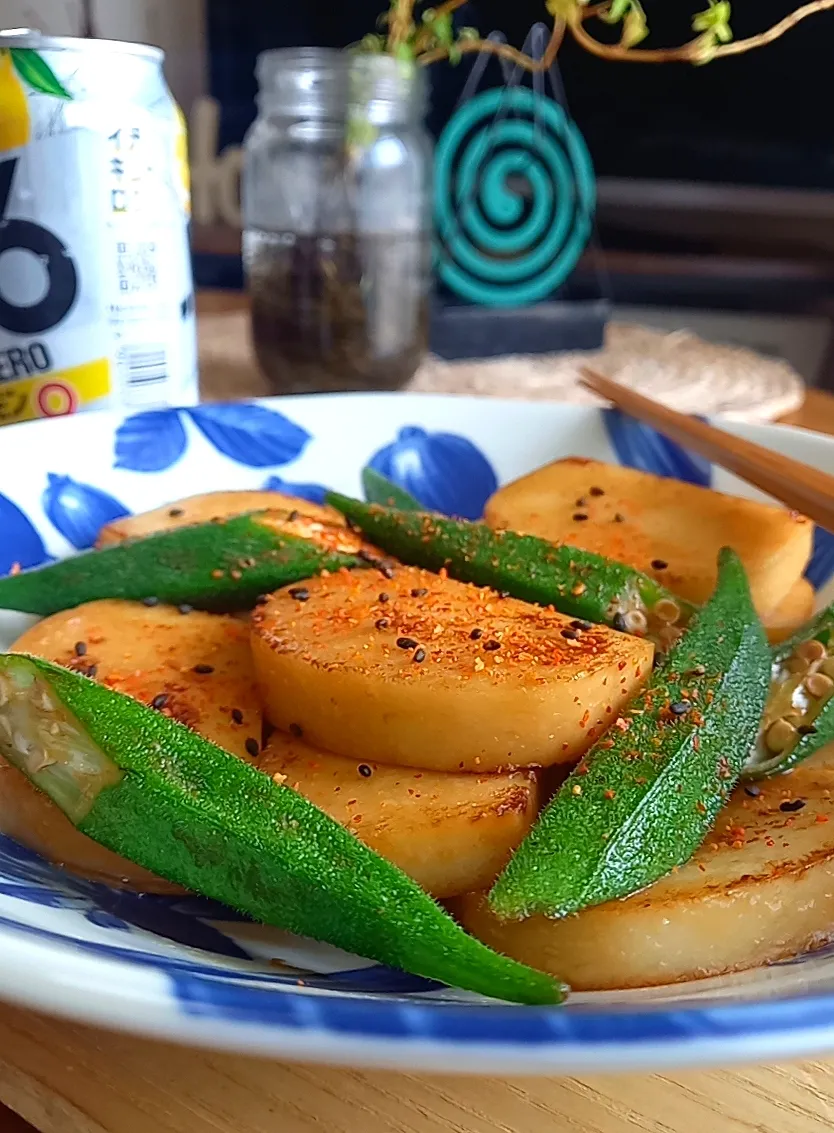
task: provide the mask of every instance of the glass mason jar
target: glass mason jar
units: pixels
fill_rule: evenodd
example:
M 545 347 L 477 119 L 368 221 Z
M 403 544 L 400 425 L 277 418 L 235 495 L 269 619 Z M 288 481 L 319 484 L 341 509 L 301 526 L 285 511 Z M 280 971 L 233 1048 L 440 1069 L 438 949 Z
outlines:
M 423 124 L 428 95 L 424 71 L 386 55 L 358 55 L 323 49 L 267 51 L 258 61 L 259 117 L 247 136 L 243 182 L 244 262 L 252 304 L 253 339 L 259 363 L 274 390 L 280 393 L 399 388 L 412 377 L 427 348 L 431 250 L 432 142 Z

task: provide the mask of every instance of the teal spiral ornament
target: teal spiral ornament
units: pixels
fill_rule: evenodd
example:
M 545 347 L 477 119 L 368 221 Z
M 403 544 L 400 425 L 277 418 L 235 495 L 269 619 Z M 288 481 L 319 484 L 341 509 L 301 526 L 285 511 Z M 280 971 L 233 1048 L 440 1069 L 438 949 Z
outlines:
M 456 295 L 470 302 L 490 306 L 525 306 L 551 296 L 572 272 L 591 235 L 596 200 L 595 179 L 591 158 L 581 134 L 560 104 L 523 86 L 487 90 L 468 100 L 453 116 L 439 140 L 436 158 L 435 202 L 438 242 L 436 267 L 439 277 Z

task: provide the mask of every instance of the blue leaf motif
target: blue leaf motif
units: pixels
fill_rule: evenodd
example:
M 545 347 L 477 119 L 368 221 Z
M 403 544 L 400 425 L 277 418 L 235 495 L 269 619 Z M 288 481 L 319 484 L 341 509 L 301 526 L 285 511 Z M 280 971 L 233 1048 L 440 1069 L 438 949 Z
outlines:
M 709 462 L 667 439 L 653 428 L 638 421 L 615 409 L 610 409 L 603 412 L 604 423 L 611 443 L 622 465 L 663 477 L 672 478 L 709 488 L 711 482 L 712 466 Z
M 816 526 L 814 536 L 814 547 L 810 563 L 806 571 L 806 577 L 817 591 L 822 589 L 829 581 L 834 573 L 834 535 L 822 528 Z
M 255 468 L 262 468 L 290 463 L 302 453 L 311 438 L 308 432 L 277 411 L 258 405 L 239 403 L 198 406 L 186 411 L 205 437 L 217 450 L 238 463 Z
M 272 476 L 267 479 L 263 486 L 264 490 L 277 492 L 296 497 L 317 504 L 323 504 L 327 493 L 329 489 L 319 484 L 290 482 L 276 476 Z
M 19 508 L 4 496 L 0 495 L 0 568 L 0 576 L 7 574 L 16 564 L 23 568 L 29 568 L 41 565 L 48 560 L 43 541 L 34 526 Z
M 177 409 L 166 409 L 140 413 L 127 418 L 116 432 L 115 467 L 149 473 L 166 470 L 176 463 L 186 451 L 187 437 Z
M 419 427 L 410 426 L 401 429 L 395 442 L 379 451 L 370 462 L 370 467 L 409 493 L 426 508 L 458 517 L 475 520 L 481 517 L 487 500 L 497 489 L 497 477 L 488 460 L 472 442 L 461 436 L 445 433 L 430 433 Z
M 48 485 L 43 494 L 42 505 L 46 515 L 59 532 L 79 551 L 93 546 L 102 527 L 109 522 L 130 514 L 129 510 L 115 498 L 95 487 L 74 481 L 71 477 L 48 473 Z

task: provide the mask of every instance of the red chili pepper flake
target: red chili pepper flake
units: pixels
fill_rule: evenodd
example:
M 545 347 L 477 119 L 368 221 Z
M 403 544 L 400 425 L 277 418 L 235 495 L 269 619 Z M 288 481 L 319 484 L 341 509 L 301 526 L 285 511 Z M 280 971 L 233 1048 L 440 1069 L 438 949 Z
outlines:
M 616 796 L 616 792 L 611 789 L 606 789 L 603 793 L 603 797 L 607 800 L 613 800 Z
M 590 712 L 587 708 L 580 721 L 580 727 L 585 728 L 589 720 L 590 716 Z
M 245 740 L 245 749 L 250 756 L 254 758 L 260 755 L 260 745 L 257 739 L 250 737 Z
M 303 729 L 299 724 L 295 723 L 291 723 L 289 726 L 289 731 L 292 736 L 299 739 L 303 737 Z
M 700 738 L 697 734 L 693 738 L 693 748 L 696 752 L 700 750 Z
M 815 822 L 821 824 L 828 822 L 828 816 L 824 814 L 820 813 L 815 816 Z

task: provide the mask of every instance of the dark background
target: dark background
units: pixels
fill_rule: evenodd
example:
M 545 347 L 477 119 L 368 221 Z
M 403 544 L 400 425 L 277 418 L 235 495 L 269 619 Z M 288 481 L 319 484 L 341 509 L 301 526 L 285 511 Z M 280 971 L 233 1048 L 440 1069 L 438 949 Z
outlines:
M 780 187 L 834 189 L 834 128 L 832 116 L 832 48 L 834 44 L 834 14 L 824 13 L 806 21 L 773 46 L 706 66 L 620 64 L 596 60 L 568 41 L 559 57 L 571 110 L 587 139 L 600 176 L 677 179 Z M 211 0 L 212 90 L 224 105 L 225 142 L 239 142 L 253 114 L 255 83 L 252 71 L 257 52 L 272 47 L 302 45 L 345 46 L 372 29 L 385 0 L 271 0 Z M 530 25 L 545 15 L 543 0 L 474 0 L 460 11 L 461 22 L 476 25 L 482 32 L 501 29 L 511 43 L 521 46 Z M 690 19 L 706 0 L 647 0 L 652 45 L 675 45 L 691 37 Z M 764 29 L 797 6 L 789 0 L 736 0 L 732 21 L 736 39 Z M 434 103 L 431 124 L 438 131 L 453 107 L 465 74 L 465 64 L 455 69 L 444 65 L 433 68 Z

